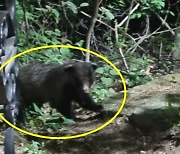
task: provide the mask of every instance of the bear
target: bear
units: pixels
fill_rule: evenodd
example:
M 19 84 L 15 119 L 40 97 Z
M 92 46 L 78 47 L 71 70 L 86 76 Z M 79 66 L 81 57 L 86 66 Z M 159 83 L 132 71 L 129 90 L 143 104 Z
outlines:
M 69 119 L 76 120 L 74 112 L 72 108 L 72 102 L 78 103 L 82 107 L 85 109 L 97 112 L 99 112 L 103 109 L 102 105 L 95 103 L 90 93 L 90 88 L 93 83 L 94 79 L 94 73 L 96 68 L 96 64 L 85 62 L 76 62 L 70 62 L 62 65 L 54 63 L 50 63 L 46 64 L 37 62 L 29 64 L 23 67 L 19 71 L 19 76 L 18 76 L 21 93 L 22 98 L 26 107 L 31 105 L 34 101 L 37 105 L 41 105 L 46 102 L 50 103 L 51 107 L 55 108 L 59 112 L 65 117 Z

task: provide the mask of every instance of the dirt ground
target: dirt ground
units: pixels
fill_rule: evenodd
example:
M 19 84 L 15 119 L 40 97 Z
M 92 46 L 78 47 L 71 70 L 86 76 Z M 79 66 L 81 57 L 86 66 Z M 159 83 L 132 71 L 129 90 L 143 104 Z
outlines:
M 24 137 L 24 135 L 19 135 L 21 136 L 16 143 L 16 153 L 21 154 L 20 147 L 20 142 L 28 142 L 32 140 L 35 140 L 39 142 L 46 142 L 44 147 L 45 153 L 52 154 L 78 154 L 82 153 L 89 154 L 179 154 L 180 148 L 180 131 L 173 128 L 166 130 L 161 131 L 155 130 L 148 131 L 146 130 L 142 130 L 130 124 L 128 118 L 125 116 L 118 116 L 117 119 L 105 128 L 95 133 L 85 137 L 76 139 L 66 140 L 46 140 L 28 137 L 28 136 Z M 101 125 L 109 119 L 108 115 L 107 117 L 97 117 L 88 120 L 86 119 L 79 121 L 76 125 L 68 126 L 69 134 L 77 134 L 91 130 Z M 0 153 L 3 153 L 3 144 L 1 141 L 0 146 Z M 62 136 L 63 132 L 55 135 L 58 136 Z
M 124 117 L 119 117 L 112 123 L 108 126 L 102 130 L 98 132 L 88 136 L 84 138 L 74 139 L 66 141 L 49 141 L 45 147 L 48 153 L 56 154 L 60 153 L 65 154 L 77 154 L 81 153 L 92 154 L 146 154 L 179 154 L 180 148 L 180 131 L 173 129 L 162 131 L 155 130 L 147 132 L 146 130 L 141 130 L 129 124 L 127 117 L 123 116 Z M 92 128 L 95 126 L 99 125 L 99 119 L 94 121 L 87 121 L 81 122 L 76 126 L 71 126 L 71 130 L 72 134 L 82 131 L 87 131 L 87 128 Z M 103 120 L 102 124 L 105 121 Z

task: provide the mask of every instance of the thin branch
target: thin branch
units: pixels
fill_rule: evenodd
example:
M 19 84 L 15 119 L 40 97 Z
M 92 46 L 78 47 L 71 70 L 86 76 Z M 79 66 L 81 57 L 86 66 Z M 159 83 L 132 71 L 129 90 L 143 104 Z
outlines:
M 162 54 L 163 44 L 161 41 L 160 45 L 159 54 L 159 60 L 163 59 L 162 58 Z
M 139 41 L 137 41 L 137 43 L 132 46 L 132 47 L 127 50 L 127 52 L 133 49 L 134 50 L 130 52 L 133 53 L 139 45 L 140 44 L 146 39 L 154 35 L 159 34 L 165 32 L 169 32 L 170 30 L 163 31 L 159 32 L 158 31 L 161 27 L 162 26 L 159 27 L 154 31 L 150 34 L 149 35 L 145 34 L 145 35 L 141 37 Z M 164 19 L 165 21 L 167 19 L 167 15 Z M 177 29 L 178 28 L 175 28 L 171 30 Z M 146 32 L 148 32 L 147 29 Z
M 153 35 L 160 34 L 168 32 L 170 32 L 170 30 L 162 30 L 164 31 L 159 31 L 155 33 L 154 32 L 151 36 Z M 180 28 L 180 26 L 176 27 L 171 29 L 173 30 L 177 30 L 176 29 Z
M 126 60 L 121 47 L 118 47 L 118 49 L 124 64 L 126 68 L 127 72 L 129 72 L 129 68 L 127 64 Z M 118 33 L 118 29 L 117 22 L 115 22 L 115 35 L 116 43 L 118 43 L 119 37 Z
M 155 12 L 154 12 L 158 18 L 159 18 L 162 23 L 162 25 L 166 26 L 169 31 L 170 31 L 172 35 L 175 35 L 175 33 L 169 25 L 160 15 Z
M 62 0 L 61 4 L 64 15 L 65 18 L 69 24 L 72 29 L 73 29 L 73 26 L 69 19 L 68 19 L 65 8 L 64 7 L 64 2 Z
M 162 26 L 159 27 L 154 31 L 150 34 L 149 35 L 145 34 L 144 36 L 140 37 L 140 41 L 139 39 L 136 44 L 135 44 L 130 48 L 126 51 L 129 52 L 131 50 L 132 50 L 131 53 L 133 53 L 139 45 L 140 44 L 146 39 L 152 36 L 153 35 L 160 33 L 167 32 L 171 31 L 169 30 L 158 32 L 158 31 L 161 27 Z M 167 19 L 167 15 L 164 19 L 165 21 Z M 148 32 L 146 27 L 146 34 Z M 149 23 L 149 18 L 148 21 Z M 173 28 L 172 30 L 174 30 Z M 147 25 L 148 27 L 148 24 Z
M 127 20 L 125 27 L 123 38 L 125 39 L 125 34 L 127 33 L 129 25 L 130 17 L 133 7 L 134 3 L 135 0 L 132 0 L 129 10 L 128 16 L 126 17 L 128 17 Z
M 149 18 L 150 17 L 146 16 L 146 23 L 147 21 L 146 27 L 146 31 L 144 36 L 139 39 L 141 40 L 137 40 L 139 41 L 135 44 L 134 44 L 133 48 L 131 46 L 131 49 L 134 49 L 131 51 L 131 54 L 136 50 L 139 45 L 140 44 L 145 40 L 148 35 L 149 31 Z M 129 49 L 128 51 L 130 51 Z
M 140 5 L 138 2 L 136 5 L 129 13 L 117 26 L 117 27 L 121 27 L 128 19 L 131 14 L 136 10 L 137 10 Z
M 112 30 L 114 31 L 114 28 L 102 21 L 98 19 L 96 19 L 96 21 L 106 26 Z M 90 18 L 92 17 L 86 13 L 82 11 L 80 11 L 80 13 Z

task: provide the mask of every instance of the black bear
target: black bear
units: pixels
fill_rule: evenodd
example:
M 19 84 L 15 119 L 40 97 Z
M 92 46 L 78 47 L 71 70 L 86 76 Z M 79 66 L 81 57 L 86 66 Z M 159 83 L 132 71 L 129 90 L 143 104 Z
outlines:
M 67 64 L 62 65 L 58 64 L 51 64 L 33 63 L 28 65 L 24 67 L 19 70 L 19 79 L 21 94 L 24 101 L 25 106 L 28 106 L 32 104 L 32 102 L 36 102 L 37 104 L 41 105 L 46 102 L 50 102 L 51 106 L 55 108 L 63 115 L 67 118 L 71 119 L 75 119 L 75 116 L 71 106 L 72 106 L 72 102 L 76 102 L 82 107 L 89 110 L 96 111 L 101 111 L 103 105 L 96 104 L 93 100 L 90 94 L 90 88 L 94 80 L 94 71 L 97 67 L 93 64 L 85 62 L 72 62 Z

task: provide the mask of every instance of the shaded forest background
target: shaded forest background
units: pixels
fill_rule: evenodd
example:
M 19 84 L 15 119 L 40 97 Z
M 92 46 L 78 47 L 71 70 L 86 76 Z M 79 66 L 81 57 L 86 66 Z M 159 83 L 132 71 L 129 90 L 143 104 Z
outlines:
M 179 33 L 180 17 L 179 10 L 180 2 L 171 0 L 139 0 L 135 1 L 113 0 L 103 0 L 85 1 L 81 0 L 75 1 L 71 0 L 67 1 L 47 1 L 41 0 L 35 1 L 29 0 L 17 1 L 18 32 L 19 40 L 19 46 L 21 51 L 34 47 L 43 45 L 60 44 L 73 45 L 88 48 L 101 54 L 108 58 L 111 61 L 126 75 L 128 88 L 133 86 L 145 83 L 153 75 L 158 75 L 172 73 L 175 67 L 177 71 L 180 57 L 179 48 Z M 23 56 L 20 60 L 21 64 L 27 63 L 28 61 L 36 59 L 43 62 L 47 62 L 51 61 L 61 63 L 69 58 L 73 58 L 81 60 L 87 60 L 87 54 L 75 51 L 73 52 L 69 49 L 56 49 L 43 52 L 42 51 L 40 56 L 39 53 L 33 53 Z M 98 73 L 105 76 L 106 78 L 101 79 L 105 85 L 109 85 L 112 83 L 111 76 L 117 76 L 106 64 L 94 56 L 90 56 L 90 61 L 96 62 L 99 66 Z

